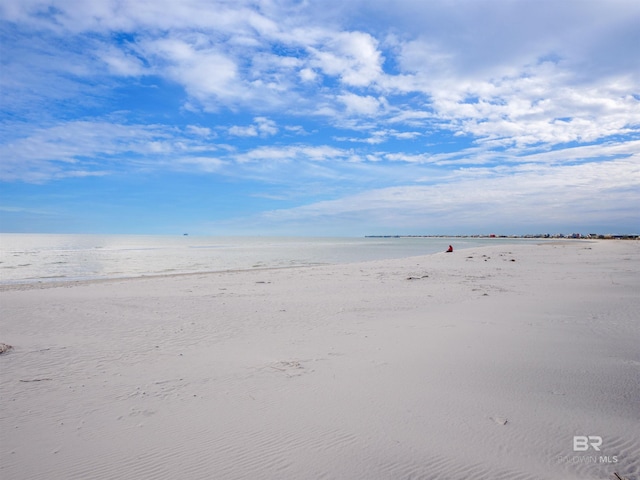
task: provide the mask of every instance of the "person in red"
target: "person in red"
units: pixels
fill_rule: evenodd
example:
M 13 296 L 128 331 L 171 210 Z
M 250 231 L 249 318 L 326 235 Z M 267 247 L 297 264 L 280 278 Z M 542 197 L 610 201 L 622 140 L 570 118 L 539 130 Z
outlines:
M 449 245 L 448 250 L 447 248 L 446 252 L 449 253 L 453 252 L 453 248 L 452 245 Z

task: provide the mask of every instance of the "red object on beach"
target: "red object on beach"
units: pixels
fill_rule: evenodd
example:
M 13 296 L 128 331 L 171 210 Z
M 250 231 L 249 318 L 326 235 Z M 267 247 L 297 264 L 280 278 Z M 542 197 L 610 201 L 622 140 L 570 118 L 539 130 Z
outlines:
M 446 252 L 448 253 L 453 252 L 453 248 L 450 244 Z

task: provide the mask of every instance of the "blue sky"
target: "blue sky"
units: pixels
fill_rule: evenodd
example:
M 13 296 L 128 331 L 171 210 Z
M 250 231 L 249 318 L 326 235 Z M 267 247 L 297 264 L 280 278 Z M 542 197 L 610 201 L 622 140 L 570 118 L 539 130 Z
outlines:
M 200 0 L 3 0 L 0 4 L 1 65 L 0 158 L 0 231 L 9 232 L 314 235 L 522 233 L 636 233 L 640 232 L 640 3 L 635 0 L 441 0 L 318 0 L 212 1 Z

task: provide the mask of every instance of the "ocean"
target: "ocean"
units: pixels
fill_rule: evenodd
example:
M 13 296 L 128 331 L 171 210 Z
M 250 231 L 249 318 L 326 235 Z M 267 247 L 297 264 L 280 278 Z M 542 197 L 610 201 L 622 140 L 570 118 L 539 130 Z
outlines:
M 450 243 L 457 249 L 489 244 L 523 242 L 528 240 L 513 239 L 445 238 L 358 238 L 248 237 L 164 236 L 21 234 L 0 234 L 0 284 L 5 284 L 119 278 L 186 273 L 210 272 L 348 263 L 423 255 L 444 251 Z

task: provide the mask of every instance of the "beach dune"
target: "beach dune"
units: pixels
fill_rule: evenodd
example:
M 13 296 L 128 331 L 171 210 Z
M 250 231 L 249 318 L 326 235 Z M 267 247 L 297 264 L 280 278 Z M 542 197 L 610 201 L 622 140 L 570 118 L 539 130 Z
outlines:
M 0 477 L 10 479 L 371 479 L 578 480 L 640 477 L 640 242 L 634 241 L 556 242 L 540 244 L 489 246 L 419 257 L 352 264 L 83 282 L 4 286 L 0 292 L 0 341 L 14 347 L 0 356 L 1 405 Z

